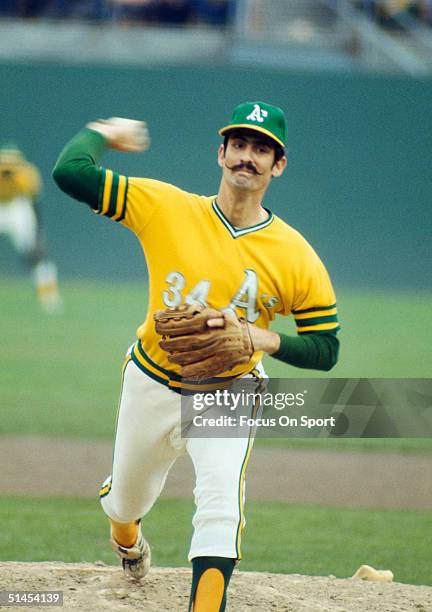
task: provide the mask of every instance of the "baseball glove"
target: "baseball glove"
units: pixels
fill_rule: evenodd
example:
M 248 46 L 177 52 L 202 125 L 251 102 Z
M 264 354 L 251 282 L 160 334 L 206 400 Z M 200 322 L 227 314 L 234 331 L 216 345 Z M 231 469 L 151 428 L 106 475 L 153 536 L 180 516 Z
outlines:
M 208 379 L 232 369 L 236 365 L 248 362 L 254 352 L 253 346 L 246 320 L 214 309 L 197 305 L 190 305 L 184 304 L 177 307 L 164 310 L 154 313 L 155 327 L 157 333 L 164 337 L 158 345 L 169 354 L 168 361 L 181 365 L 182 377 L 189 380 L 199 380 Z M 207 327 L 207 321 L 214 318 L 223 318 L 223 327 Z

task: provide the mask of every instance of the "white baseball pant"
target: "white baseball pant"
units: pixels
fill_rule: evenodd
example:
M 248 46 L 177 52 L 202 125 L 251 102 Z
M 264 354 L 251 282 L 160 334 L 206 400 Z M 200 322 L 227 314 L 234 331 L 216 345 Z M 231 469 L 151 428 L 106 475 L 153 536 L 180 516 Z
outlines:
M 0 204 L 0 232 L 9 236 L 15 249 L 21 254 L 25 254 L 31 251 L 36 247 L 38 227 L 35 211 L 30 201 L 24 197 L 18 197 L 9 202 Z
M 163 489 L 169 470 L 180 455 L 188 453 L 195 467 L 196 483 L 194 491 L 196 510 L 193 520 L 194 531 L 188 556 L 189 560 L 199 556 L 214 556 L 240 559 L 241 555 L 240 546 L 242 529 L 245 523 L 243 510 L 244 504 L 245 471 L 253 443 L 253 437 L 229 438 L 181 438 L 181 396 L 143 373 L 131 360 L 125 366 L 118 416 L 113 461 L 112 475 L 102 485 L 100 496 L 102 507 L 107 516 L 118 522 L 133 522 L 148 513 Z M 261 363 L 259 367 L 260 376 L 265 376 Z

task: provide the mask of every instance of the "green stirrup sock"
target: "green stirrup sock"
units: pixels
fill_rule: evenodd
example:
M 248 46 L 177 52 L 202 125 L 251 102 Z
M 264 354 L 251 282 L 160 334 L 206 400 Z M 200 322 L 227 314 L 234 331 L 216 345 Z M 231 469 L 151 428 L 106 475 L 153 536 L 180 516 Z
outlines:
M 226 592 L 234 567 L 236 560 L 231 558 L 217 557 L 197 557 L 192 560 L 193 571 L 191 593 L 189 605 L 189 612 L 224 612 L 226 604 Z

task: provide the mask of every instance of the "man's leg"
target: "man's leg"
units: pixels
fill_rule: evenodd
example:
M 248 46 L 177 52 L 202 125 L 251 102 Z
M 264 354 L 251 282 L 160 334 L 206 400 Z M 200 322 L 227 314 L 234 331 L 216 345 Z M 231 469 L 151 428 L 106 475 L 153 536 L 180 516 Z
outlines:
M 36 286 L 36 292 L 39 303 L 43 310 L 49 313 L 53 313 L 61 311 L 62 307 L 62 301 L 60 296 L 56 264 L 52 260 L 42 259 L 34 265 L 34 278 Z
M 40 305 L 46 312 L 51 313 L 59 311 L 62 306 L 59 290 L 56 264 L 47 257 L 46 247 L 37 213 L 31 202 L 25 198 L 18 198 L 9 205 L 9 225 L 8 230 L 12 243 L 26 265 L 32 270 L 36 291 L 37 298 Z
M 241 533 L 245 523 L 244 516 L 244 498 L 245 472 L 252 447 L 253 439 L 243 438 L 224 439 L 204 438 L 190 438 L 187 442 L 187 450 L 194 464 L 196 476 L 195 500 L 196 510 L 193 520 L 194 531 L 189 556 L 193 569 L 193 578 L 189 610 L 196 612 L 221 612 L 225 611 L 227 589 L 236 560 L 241 559 Z
M 139 531 L 140 520 L 124 523 L 118 522 L 113 520 L 108 517 L 110 523 L 112 536 L 117 543 L 127 548 L 133 547 L 136 542 L 138 537 Z
M 148 513 L 161 492 L 170 468 L 176 459 L 183 451 L 172 446 L 170 435 L 179 422 L 180 404 L 180 397 L 159 383 L 154 381 L 139 370 L 130 359 L 124 367 L 123 382 L 118 415 L 112 474 L 104 483 L 100 491 L 100 498 L 103 509 L 110 521 L 111 531 L 111 543 L 122 560 L 124 569 L 131 575 L 137 578 L 142 577 L 148 570 L 150 553 L 147 544 L 141 534 L 139 524 L 141 517 Z M 141 567 L 137 568 L 137 559 Z
M 203 557 L 205 556 L 192 559 L 193 574 L 189 610 L 193 610 L 193 612 L 224 612 L 226 605 L 226 595 L 227 589 L 235 564 L 235 560 L 230 558 L 216 557 Z

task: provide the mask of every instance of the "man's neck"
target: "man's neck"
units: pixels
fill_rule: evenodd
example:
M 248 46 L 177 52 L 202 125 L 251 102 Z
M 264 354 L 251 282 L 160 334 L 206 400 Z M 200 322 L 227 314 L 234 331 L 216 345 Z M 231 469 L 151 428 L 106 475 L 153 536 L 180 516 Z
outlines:
M 261 194 L 256 194 L 248 192 L 234 192 L 221 187 L 216 199 L 218 206 L 224 215 L 234 227 L 239 228 L 251 227 L 264 221 L 268 218 L 268 212 L 261 206 L 262 198 Z

